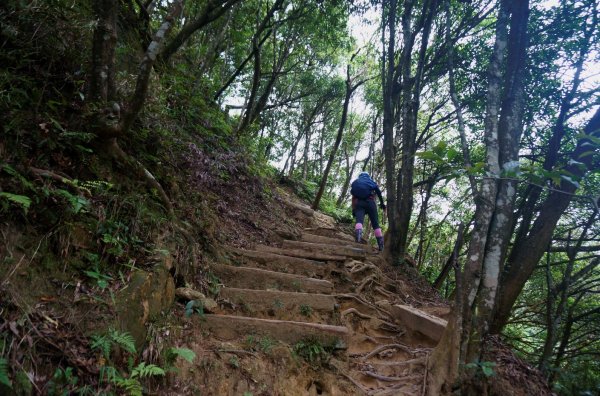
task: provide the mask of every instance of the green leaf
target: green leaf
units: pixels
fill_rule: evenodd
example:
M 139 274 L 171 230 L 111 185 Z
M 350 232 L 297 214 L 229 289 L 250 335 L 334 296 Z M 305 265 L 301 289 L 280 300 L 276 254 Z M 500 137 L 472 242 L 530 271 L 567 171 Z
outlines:
M 127 332 L 120 332 L 116 330 L 111 330 L 109 333 L 110 337 L 115 343 L 121 347 L 126 351 L 130 353 L 136 353 L 135 340 L 131 334 Z
M 490 377 L 494 375 L 493 365 L 482 364 L 481 367 L 482 372 L 486 377 Z
M 146 362 L 141 362 L 138 366 L 133 369 L 131 373 L 131 377 L 132 379 L 137 377 L 142 378 L 152 376 L 165 376 L 165 371 L 161 367 L 151 364 L 146 365 Z
M 187 361 L 187 362 L 192 363 L 196 356 L 195 352 L 187 348 L 169 348 L 168 352 L 168 356 L 172 357 L 171 359 L 173 360 L 178 357 L 180 357 Z
M 428 160 L 435 161 L 433 162 L 439 163 L 444 162 L 443 158 L 434 152 L 430 151 L 425 151 L 421 152 L 415 154 L 422 159 Z
M 100 349 L 103 355 L 107 360 L 110 356 L 111 342 L 106 335 L 94 335 L 90 337 L 92 342 L 91 342 L 90 346 L 92 350 Z
M 8 363 L 7 359 L 3 358 L 0 358 L 0 383 L 10 388 L 12 388 L 12 384 L 8 376 Z
M 441 141 L 435 146 L 434 146 L 433 150 L 438 156 L 443 157 L 446 155 L 447 148 L 447 144 L 445 141 Z
M 456 157 L 458 155 L 458 151 L 452 147 L 450 147 L 447 152 L 447 158 L 449 162 L 453 161 Z
M 4 192 L 0 192 L 0 197 L 2 197 L 13 203 L 17 204 L 23 208 L 26 213 L 31 204 L 31 200 L 29 197 L 22 195 L 15 194 Z

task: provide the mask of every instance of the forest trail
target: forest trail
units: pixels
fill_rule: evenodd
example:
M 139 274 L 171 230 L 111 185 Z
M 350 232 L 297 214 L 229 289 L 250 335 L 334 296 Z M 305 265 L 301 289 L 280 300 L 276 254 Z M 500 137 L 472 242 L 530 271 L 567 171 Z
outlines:
M 400 304 L 403 292 L 397 282 L 384 275 L 384 259 L 370 246 L 353 242 L 353 237 L 337 228 L 332 218 L 315 212 L 313 216 L 313 227 L 305 228 L 297 240 L 284 240 L 278 247 L 259 245 L 250 250 L 230 249 L 230 264 L 213 265 L 211 269 L 222 283 L 218 299 L 219 307 L 211 310 L 198 325 L 203 336 L 212 340 L 214 349 L 231 353 L 234 364 L 239 359 L 258 359 L 258 354 L 243 351 L 249 343 L 276 340 L 319 366 L 302 374 L 296 372 L 293 382 L 273 379 L 272 388 L 257 393 L 243 392 L 247 385 L 240 386 L 239 381 L 252 384 L 252 370 L 237 378 L 212 376 L 211 384 L 203 389 L 210 394 L 351 395 L 422 395 L 428 357 L 446 325 L 444 320 L 412 307 Z M 310 208 L 297 207 L 308 215 Z M 318 361 L 327 352 L 327 362 Z

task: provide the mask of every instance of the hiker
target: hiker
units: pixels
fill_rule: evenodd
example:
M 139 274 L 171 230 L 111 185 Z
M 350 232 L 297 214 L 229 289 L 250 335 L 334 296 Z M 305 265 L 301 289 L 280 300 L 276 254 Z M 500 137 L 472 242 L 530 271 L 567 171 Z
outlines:
M 385 211 L 386 207 L 380 190 L 377 184 L 371 178 L 367 172 L 360 172 L 358 179 L 354 180 L 351 185 L 352 205 L 353 214 L 356 218 L 355 233 L 356 241 L 360 243 L 362 238 L 363 224 L 365 213 L 368 214 L 370 220 L 373 227 L 379 250 L 383 252 L 384 244 L 384 238 L 379 223 L 377 208 L 375 201 L 375 194 L 378 196 L 381 209 Z

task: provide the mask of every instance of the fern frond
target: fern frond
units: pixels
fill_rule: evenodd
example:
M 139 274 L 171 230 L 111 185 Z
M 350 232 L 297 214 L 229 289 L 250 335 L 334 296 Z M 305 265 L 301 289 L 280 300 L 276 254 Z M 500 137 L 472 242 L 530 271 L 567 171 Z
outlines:
M 99 349 L 102 353 L 106 359 L 110 359 L 111 342 L 109 338 L 105 335 L 92 335 L 91 338 L 91 345 L 92 350 Z
M 130 353 L 136 353 L 135 340 L 131 334 L 127 332 L 120 332 L 113 329 L 109 333 L 112 340 L 118 345 L 126 351 Z
M 124 378 L 117 378 L 114 383 L 119 387 L 125 389 L 127 393 L 131 396 L 143 396 L 143 389 L 141 384 L 138 380 L 131 378 L 128 379 Z
M 165 371 L 161 367 L 151 364 L 146 365 L 145 362 L 141 362 L 138 366 L 133 369 L 131 373 L 131 378 L 135 378 L 137 377 L 141 378 L 153 376 L 165 376 Z
M 108 366 L 103 366 L 101 367 L 99 372 L 100 376 L 100 380 L 99 378 L 100 383 L 106 382 L 109 383 L 113 383 L 117 381 L 115 380 L 121 376 L 119 374 L 115 367 L 106 365 Z
M 171 362 L 174 362 L 177 357 L 180 357 L 187 361 L 187 362 L 192 363 L 196 356 L 195 352 L 187 348 L 169 348 L 167 351 L 167 360 Z
M 7 359 L 3 358 L 0 358 L 0 382 L 10 388 L 12 388 L 12 384 L 8 376 L 8 363 Z

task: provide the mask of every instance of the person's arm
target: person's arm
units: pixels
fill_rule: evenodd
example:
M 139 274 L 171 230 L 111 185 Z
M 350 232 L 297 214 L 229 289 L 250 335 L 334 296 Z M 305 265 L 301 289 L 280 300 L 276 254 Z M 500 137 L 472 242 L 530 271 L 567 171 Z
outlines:
M 375 188 L 375 191 L 379 199 L 380 203 L 380 205 L 381 209 L 385 210 L 386 208 L 386 206 L 383 198 L 382 195 L 381 191 L 377 185 Z

